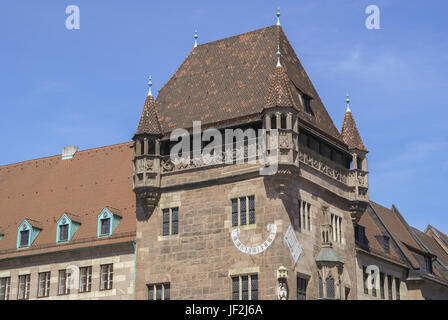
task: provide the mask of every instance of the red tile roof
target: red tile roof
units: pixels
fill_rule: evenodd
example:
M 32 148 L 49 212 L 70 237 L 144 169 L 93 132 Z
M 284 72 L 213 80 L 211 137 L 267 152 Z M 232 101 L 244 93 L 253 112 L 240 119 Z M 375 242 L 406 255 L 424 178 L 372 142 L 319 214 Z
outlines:
M 364 145 L 356 125 L 352 112 L 348 110 L 345 115 L 341 132 L 342 137 L 344 142 L 348 145 L 350 149 L 358 149 L 364 151 L 368 151 Z
M 122 217 L 114 233 L 118 237 L 98 240 L 101 243 L 111 243 L 134 238 L 136 225 L 135 210 L 135 196 L 132 190 L 132 176 L 133 172 L 132 163 L 133 155 L 132 142 L 119 144 L 77 152 L 73 159 L 62 160 L 60 155 L 8 165 L 0 166 L 0 227 L 4 232 L 4 238 L 0 240 L 0 260 L 6 256 L 22 255 L 32 252 L 44 252 L 56 250 L 60 247 L 67 248 L 84 245 L 96 242 L 97 230 L 97 218 L 104 207 L 110 206 L 114 212 Z M 31 224 L 31 220 L 38 221 L 41 231 L 34 242 L 31 249 L 16 250 L 17 229 L 26 217 Z M 70 243 L 62 245 L 56 245 L 56 224 L 62 214 L 71 212 L 69 217 L 81 224 Z
M 293 95 L 293 99 L 298 99 L 298 90 L 311 97 L 311 108 L 315 116 L 309 116 L 301 111 L 302 121 L 326 134 L 331 138 L 344 145 L 340 134 L 326 110 L 315 89 L 280 26 L 272 26 L 216 41 L 203 44 L 193 48 L 179 68 L 164 86 L 160 89 L 155 106 L 160 124 L 164 133 L 168 133 L 177 128 L 192 128 L 192 122 L 200 120 L 205 125 L 220 123 L 232 119 L 251 118 L 258 121 L 264 108 L 271 84 L 270 77 L 274 72 L 277 61 L 276 53 L 279 45 L 281 54 L 281 63 L 290 82 L 289 86 Z M 303 112 L 303 107 L 298 100 L 294 101 Z
M 162 131 L 158 118 L 155 107 L 155 101 L 152 95 L 148 95 L 146 99 L 137 130 L 135 135 L 147 133 L 148 134 L 161 135 Z

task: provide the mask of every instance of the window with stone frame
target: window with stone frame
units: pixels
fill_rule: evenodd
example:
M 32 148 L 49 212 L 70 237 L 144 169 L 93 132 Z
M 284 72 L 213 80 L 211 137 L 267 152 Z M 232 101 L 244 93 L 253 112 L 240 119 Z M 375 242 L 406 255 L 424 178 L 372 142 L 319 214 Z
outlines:
M 9 300 L 10 284 L 10 277 L 3 277 L 5 278 L 0 278 L 0 301 L 3 300 Z
M 59 270 L 59 274 L 58 291 L 58 295 L 66 295 L 70 294 L 70 293 L 71 273 L 69 269 L 65 270 Z
M 48 297 L 50 292 L 50 272 L 43 272 L 38 274 L 38 297 Z
M 383 272 L 380 272 L 380 295 L 381 299 L 385 299 L 385 276 Z
M 306 291 L 308 282 L 307 279 L 301 278 L 302 277 L 297 277 L 297 300 L 306 300 Z
M 311 216 L 311 205 L 305 201 L 299 200 L 298 203 L 298 228 L 302 230 L 312 231 Z
M 92 273 L 92 268 L 93 267 L 90 266 L 86 267 L 82 267 L 80 268 L 79 279 L 79 292 L 81 293 L 85 292 L 89 292 L 91 291 Z
M 111 290 L 113 286 L 113 264 L 106 264 L 100 266 L 100 290 Z
M 367 270 L 366 266 L 364 266 L 362 267 L 363 273 L 363 284 L 364 294 L 368 294 L 368 288 L 367 284 L 368 278 Z
M 258 300 L 258 274 L 253 274 L 251 275 L 240 275 L 232 277 L 232 300 Z
M 174 235 L 178 234 L 179 214 L 179 209 L 180 208 L 177 207 L 173 208 L 167 208 L 162 210 L 162 235 L 165 236 Z
M 390 276 L 387 276 L 388 282 L 388 299 L 391 300 L 393 299 L 392 293 L 393 291 L 392 285 L 393 283 L 392 276 L 388 275 Z
M 30 274 L 26 274 L 28 275 L 20 275 L 19 278 L 18 296 L 18 300 L 24 300 L 29 299 L 30 285 Z
M 250 224 L 255 224 L 256 219 L 255 218 L 255 196 L 247 196 L 245 197 L 235 198 L 231 200 L 232 204 L 232 226 L 240 226 Z
M 330 276 L 328 276 L 326 280 L 326 298 L 329 299 L 334 299 L 335 297 L 335 283 L 334 278 L 333 278 Z
M 147 285 L 148 293 L 148 300 L 170 300 L 170 283 L 162 283 L 160 284 L 149 284 Z
M 400 279 L 396 278 L 395 279 L 395 284 L 396 296 L 396 300 L 400 300 L 400 286 L 401 282 Z
M 339 216 L 334 214 L 331 214 L 331 224 L 332 228 L 333 242 L 340 243 L 342 243 L 342 217 Z

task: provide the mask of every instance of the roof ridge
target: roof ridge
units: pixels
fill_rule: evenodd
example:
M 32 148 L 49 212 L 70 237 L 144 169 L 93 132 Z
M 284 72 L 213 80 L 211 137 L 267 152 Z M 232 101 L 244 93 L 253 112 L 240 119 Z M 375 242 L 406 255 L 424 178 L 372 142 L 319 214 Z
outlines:
M 30 162 L 37 161 L 41 161 L 53 158 L 60 159 L 61 154 L 57 154 L 55 155 L 38 158 L 21 161 L 19 162 L 2 165 L 0 165 L 0 170 L 4 168 L 11 167 L 18 167 L 24 165 L 25 165 Z M 82 150 L 77 151 L 76 153 L 83 153 L 88 152 L 94 150 L 100 150 L 112 147 L 129 144 L 134 143 L 131 141 L 126 141 L 128 142 L 117 143 L 115 144 L 98 147 Z

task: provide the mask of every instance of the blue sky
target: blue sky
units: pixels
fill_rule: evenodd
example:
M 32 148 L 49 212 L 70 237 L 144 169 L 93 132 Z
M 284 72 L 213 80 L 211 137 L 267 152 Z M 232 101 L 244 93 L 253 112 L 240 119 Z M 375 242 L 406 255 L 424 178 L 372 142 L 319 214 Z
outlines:
M 320 95 L 336 125 L 340 130 L 345 110 L 345 93 L 349 91 L 352 102 L 351 107 L 364 142 L 369 151 L 370 198 L 386 206 L 395 204 L 411 225 L 423 230 L 429 222 L 448 234 L 448 211 L 445 205 L 445 183 L 448 177 L 448 111 L 445 95 L 448 89 L 447 1 L 316 0 L 279 1 L 99 1 L 74 0 L 68 1 L 16 1 L 1 1 L 0 8 L 0 109 L 0 165 L 62 153 L 62 146 L 77 145 L 84 149 L 129 141 L 136 129 L 146 94 L 148 77 L 152 74 L 155 93 L 171 76 L 192 48 L 194 30 L 198 28 L 200 44 L 274 24 L 276 7 L 280 5 L 282 26 Z M 80 6 L 81 30 L 66 30 L 65 25 L 65 7 L 72 4 Z M 372 3 L 380 8 L 381 30 L 368 30 L 365 26 L 365 9 Z

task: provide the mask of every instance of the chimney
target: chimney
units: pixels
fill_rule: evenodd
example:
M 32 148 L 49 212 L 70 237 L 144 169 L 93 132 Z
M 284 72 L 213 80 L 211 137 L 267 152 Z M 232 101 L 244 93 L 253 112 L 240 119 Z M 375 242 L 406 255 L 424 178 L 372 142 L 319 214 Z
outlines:
M 78 146 L 67 146 L 63 148 L 62 155 L 62 160 L 71 159 L 73 158 L 76 152 L 80 150 Z

